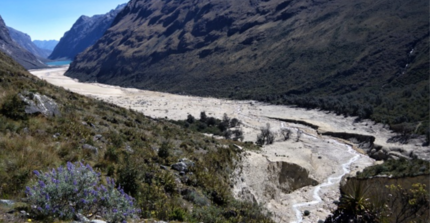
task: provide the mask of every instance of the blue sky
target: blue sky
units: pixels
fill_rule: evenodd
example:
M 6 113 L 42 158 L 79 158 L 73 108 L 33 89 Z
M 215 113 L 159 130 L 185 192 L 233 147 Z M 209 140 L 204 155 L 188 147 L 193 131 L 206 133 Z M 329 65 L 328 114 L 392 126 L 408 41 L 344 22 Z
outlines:
M 32 40 L 58 40 L 63 36 L 65 32 L 69 30 L 77 19 L 82 15 L 92 16 L 98 14 L 104 14 L 115 8 L 120 4 L 127 3 L 129 0 L 0 0 L 0 15 L 8 26 L 28 34 L 31 36 Z

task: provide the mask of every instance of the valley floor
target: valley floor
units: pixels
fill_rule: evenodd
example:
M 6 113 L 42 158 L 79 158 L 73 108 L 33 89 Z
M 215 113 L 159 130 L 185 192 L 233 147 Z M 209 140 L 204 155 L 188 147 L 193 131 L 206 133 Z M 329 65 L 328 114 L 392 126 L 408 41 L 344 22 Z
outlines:
M 354 117 L 345 117 L 326 112 L 283 106 L 270 105 L 252 101 L 236 101 L 220 99 L 178 95 L 105 85 L 96 83 L 81 83 L 63 75 L 68 67 L 29 71 L 34 75 L 51 83 L 77 93 L 93 97 L 127 108 L 142 112 L 146 115 L 155 118 L 166 118 L 174 120 L 186 120 L 188 113 L 199 118 L 200 112 L 205 111 L 208 116 L 213 116 L 221 119 L 224 113 L 230 117 L 239 119 L 243 123 L 244 141 L 255 141 L 261 128 L 269 123 L 272 131 L 278 133 L 284 128 L 292 130 L 292 137 L 287 141 L 281 140 L 279 134 L 274 144 L 265 146 L 258 152 L 247 151 L 235 172 L 233 190 L 236 197 L 261 203 L 273 213 L 273 219 L 277 222 L 315 222 L 326 217 L 335 206 L 332 202 L 340 198 L 339 187 L 340 177 L 346 174 L 352 174 L 374 164 L 374 160 L 370 158 L 350 142 L 321 135 L 325 132 L 344 132 L 375 137 L 375 143 L 385 148 L 399 148 L 405 151 L 412 151 L 422 159 L 430 160 L 430 148 L 421 146 L 422 142 L 418 140 L 406 145 L 391 143 L 387 143 L 388 139 L 395 135 L 381 125 L 368 120 L 354 122 Z M 312 124 L 314 128 L 292 122 L 300 121 Z M 310 211 L 310 216 L 302 217 L 304 209 Z M 291 121 L 278 121 L 282 119 Z

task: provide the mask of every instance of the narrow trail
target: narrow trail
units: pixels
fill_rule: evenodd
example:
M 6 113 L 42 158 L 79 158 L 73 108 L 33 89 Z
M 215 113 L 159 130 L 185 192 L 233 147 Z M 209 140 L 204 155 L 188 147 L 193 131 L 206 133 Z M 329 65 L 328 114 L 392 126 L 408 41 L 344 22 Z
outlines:
M 302 216 L 303 211 L 300 208 L 306 207 L 320 203 L 322 200 L 319 194 L 321 188 L 330 186 L 336 184 L 338 184 L 342 178 L 344 176 L 350 172 L 350 165 L 354 162 L 359 159 L 360 155 L 350 146 L 339 142 L 335 140 L 330 139 L 329 142 L 330 141 L 337 144 L 343 145 L 347 147 L 347 152 L 354 156 L 351 158 L 345 163 L 341 165 L 342 167 L 343 172 L 339 175 L 333 175 L 327 178 L 324 183 L 317 185 L 313 190 L 313 198 L 314 200 L 307 202 L 294 204 L 292 207 L 296 215 L 296 221 L 293 222 L 296 223 L 301 223 L 303 220 L 303 214 Z

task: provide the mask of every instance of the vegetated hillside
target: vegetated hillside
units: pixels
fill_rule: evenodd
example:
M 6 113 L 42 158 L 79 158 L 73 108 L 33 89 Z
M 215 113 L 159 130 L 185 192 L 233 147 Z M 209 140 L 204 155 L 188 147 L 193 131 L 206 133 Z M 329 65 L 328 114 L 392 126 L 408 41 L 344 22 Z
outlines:
M 32 69 L 46 67 L 46 65 L 37 58 L 34 55 L 18 45 L 16 42 L 14 42 L 10 36 L 9 31 L 0 15 L 0 50 L 10 56 L 19 63 L 27 69 Z
M 49 50 L 52 54 L 52 52 L 57 44 L 58 44 L 59 41 L 55 40 L 33 40 L 33 43 L 37 46 L 42 49 Z
M 335 111 L 340 114 L 360 116 L 389 124 L 399 131 L 408 130 L 423 133 L 428 128 L 429 110 L 429 38 L 428 1 L 415 0 L 411 1 L 389 0 L 374 1 L 370 0 L 347 1 L 339 0 L 268 0 L 234 1 L 223 0 L 183 1 L 132 0 L 117 17 L 111 27 L 99 41 L 90 48 L 77 56 L 66 75 L 85 81 L 95 81 L 103 83 L 176 93 L 261 100 L 272 103 L 293 104 L 309 108 L 319 108 Z
M 349 178 L 340 187 L 342 195 L 338 204 L 338 209 L 334 211 L 332 216 L 328 217 L 325 222 L 327 223 L 336 222 L 345 222 L 353 220 L 355 222 L 427 222 L 430 216 L 430 199 L 429 195 L 430 191 L 429 185 L 430 169 L 430 162 L 416 159 L 410 160 L 401 159 L 397 160 L 389 160 L 382 164 L 369 167 L 358 173 L 356 177 Z
M 121 4 L 115 9 L 103 15 L 95 15 L 91 17 L 86 16 L 82 16 L 77 20 L 69 31 L 67 31 L 56 46 L 49 58 L 53 60 L 58 59 L 68 59 L 73 60 L 77 54 L 83 52 L 87 48 L 95 43 L 105 32 L 111 25 L 116 16 L 125 6 L 125 4 Z
M 49 56 L 49 52 L 38 47 L 31 41 L 31 37 L 27 34 L 9 27 L 7 27 L 9 31 L 10 36 L 17 44 L 31 53 L 36 56 L 42 58 L 46 58 Z
M 44 81 L 34 77 L 9 57 L 0 51 L 0 137 L 0 199 L 20 200 L 24 195 L 25 186 L 32 184 L 31 179 L 35 179 L 34 170 L 47 171 L 69 162 L 81 161 L 92 166 L 96 171 L 100 171 L 103 177 L 107 176 L 111 177 L 136 199 L 141 218 L 149 218 L 195 222 L 271 222 L 261 211 L 260 207 L 234 200 L 230 191 L 230 174 L 234 169 L 240 153 L 233 144 L 248 148 L 254 147 L 229 140 L 216 140 L 181 128 L 167 121 L 150 119 L 139 113 L 79 95 L 51 85 Z M 29 100 L 39 100 L 48 97 L 52 100 L 47 107 L 52 109 L 52 114 L 38 113 L 28 107 L 29 103 L 23 103 L 22 96 Z M 0 221 L 20 222 L 14 214 L 6 214 L 9 210 L 0 203 Z M 174 169 L 173 164 L 188 167 L 181 172 Z M 183 164 L 176 164 L 182 158 Z M 21 204 L 20 208 L 26 207 Z

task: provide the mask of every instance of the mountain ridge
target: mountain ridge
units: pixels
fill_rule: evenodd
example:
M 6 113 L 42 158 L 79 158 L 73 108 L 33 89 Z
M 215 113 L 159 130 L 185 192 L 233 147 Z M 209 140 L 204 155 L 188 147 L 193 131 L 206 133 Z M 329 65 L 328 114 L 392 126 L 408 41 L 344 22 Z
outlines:
M 272 103 L 293 104 L 305 107 L 332 110 L 340 114 L 359 116 L 394 125 L 411 128 L 428 119 L 428 23 L 426 12 L 429 3 L 416 0 L 407 4 L 401 1 L 379 1 L 361 0 L 356 2 L 330 1 L 267 0 L 263 1 L 233 2 L 224 0 L 210 1 L 167 1 L 163 3 L 154 0 L 146 1 L 132 0 L 116 18 L 112 25 L 98 42 L 77 56 L 66 75 L 82 80 L 174 93 L 247 99 L 255 99 Z M 405 96 L 402 92 L 408 89 L 416 89 L 418 93 L 413 98 Z
M 27 34 L 17 30 L 11 27 L 7 27 L 9 31 L 11 37 L 15 42 L 28 51 L 34 55 L 43 58 L 47 58 L 50 54 L 50 52 L 42 49 L 40 48 L 32 42 L 31 37 Z
M 4 21 L 0 15 L 0 50 L 10 56 L 20 64 L 27 69 L 34 69 L 47 67 L 43 62 L 31 53 L 17 44 L 11 37 Z
M 58 43 L 60 41 L 54 40 L 33 40 L 33 43 L 38 47 L 43 50 L 47 50 L 51 53 L 48 54 L 50 55 L 55 47 Z
M 117 14 L 126 4 L 122 4 L 115 9 L 105 14 L 101 15 L 95 15 L 91 17 L 83 15 L 76 21 L 70 30 L 66 32 L 54 49 L 49 58 L 52 59 L 62 59 L 66 58 L 71 60 L 79 53 L 83 51 L 88 47 L 95 43 L 104 33 L 110 26 Z

